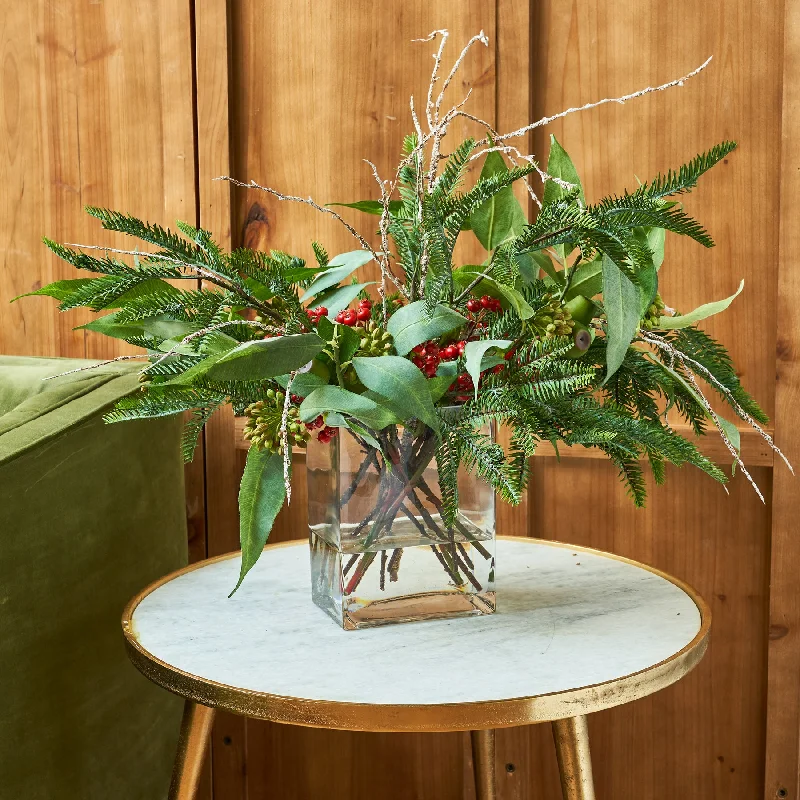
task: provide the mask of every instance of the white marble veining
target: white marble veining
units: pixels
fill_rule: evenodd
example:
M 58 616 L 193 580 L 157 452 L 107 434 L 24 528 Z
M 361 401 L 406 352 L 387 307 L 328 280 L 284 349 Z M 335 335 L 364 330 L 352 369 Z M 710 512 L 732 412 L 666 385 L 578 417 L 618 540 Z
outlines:
M 497 542 L 498 612 L 489 616 L 399 624 L 345 632 L 312 603 L 309 582 L 309 557 L 307 544 L 267 550 L 233 598 L 227 598 L 240 570 L 238 557 L 197 569 L 169 582 L 147 596 L 135 610 L 131 625 L 141 645 L 158 659 L 200 677 L 254 691 L 299 698 L 373 704 L 434 704 L 509 699 L 564 691 L 619 678 L 651 666 L 674 655 L 694 638 L 702 624 L 697 606 L 681 588 L 651 572 L 611 558 L 543 543 L 502 539 Z

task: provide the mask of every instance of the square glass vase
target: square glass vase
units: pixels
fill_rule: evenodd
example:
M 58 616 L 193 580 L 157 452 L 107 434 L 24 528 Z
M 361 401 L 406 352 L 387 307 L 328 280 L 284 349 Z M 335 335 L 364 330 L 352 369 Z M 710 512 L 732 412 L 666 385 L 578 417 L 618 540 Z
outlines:
M 495 499 L 493 490 L 484 480 L 460 467 L 458 475 L 458 513 L 452 524 L 444 523 L 433 432 L 421 424 L 386 428 L 380 435 L 380 450 L 347 428 L 338 428 L 338 435 L 327 445 L 312 438 L 307 449 L 307 479 L 312 590 L 313 601 L 344 629 L 350 630 L 397 622 L 489 614 L 495 611 Z M 487 425 L 480 431 L 494 439 L 494 428 Z

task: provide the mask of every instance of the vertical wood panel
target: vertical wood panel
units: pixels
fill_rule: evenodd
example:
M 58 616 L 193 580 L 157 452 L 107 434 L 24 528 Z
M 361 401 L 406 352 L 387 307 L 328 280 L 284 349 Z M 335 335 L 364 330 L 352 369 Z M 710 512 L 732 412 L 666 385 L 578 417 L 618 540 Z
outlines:
M 687 208 L 706 224 L 719 245 L 712 251 L 668 237 L 663 292 L 669 303 L 685 309 L 724 295 L 744 276 L 747 291 L 727 313 L 707 322 L 707 329 L 729 346 L 744 382 L 769 411 L 773 408 L 775 259 L 762 257 L 778 239 L 778 158 L 781 101 L 779 57 L 782 38 L 781 5 L 732 0 L 711 5 L 680 0 L 667 4 L 638 0 L 621 7 L 577 0 L 568 3 L 546 2 L 536 5 L 532 69 L 535 117 L 678 77 L 714 54 L 711 67 L 682 88 L 572 116 L 534 135 L 537 152 L 547 152 L 546 135 L 552 131 L 574 157 L 589 198 L 635 185 L 635 180 L 672 167 L 726 137 L 738 140 L 739 149 L 702 180 L 696 194 L 686 199 Z M 739 476 L 732 482 L 730 498 L 699 475 L 671 470 L 666 487 L 654 490 L 645 512 L 630 508 L 609 465 L 579 460 L 568 463 L 537 459 L 535 485 L 530 501 L 532 530 L 539 535 L 596 546 L 651 563 L 692 583 L 713 606 L 711 650 L 696 672 L 666 692 L 592 719 L 599 796 L 665 798 L 753 798 L 762 793 L 766 667 L 764 651 L 768 597 L 770 515 Z M 557 795 L 555 776 L 550 769 L 538 785 L 544 796 Z M 765 491 L 771 489 L 771 470 L 759 468 L 756 477 Z M 550 748 L 539 736 L 536 747 Z
M 774 508 L 772 534 L 766 770 L 764 798 L 783 797 L 795 800 L 800 796 L 800 597 L 798 590 L 797 567 L 800 558 L 796 523 L 800 515 L 800 497 L 796 481 L 782 466 L 778 464 L 773 485 Z M 781 223 L 777 296 L 777 344 L 776 433 L 782 446 L 796 464 L 800 453 L 800 438 L 796 422 L 797 407 L 800 396 L 800 334 L 797 311 L 800 306 L 800 275 L 795 262 L 800 240 L 797 221 L 800 210 L 800 176 L 798 172 L 800 153 L 797 131 L 800 116 L 796 99 L 797 85 L 800 78 L 800 4 L 794 0 L 787 0 L 785 7 L 783 67 L 783 113 L 781 151 L 780 218 Z

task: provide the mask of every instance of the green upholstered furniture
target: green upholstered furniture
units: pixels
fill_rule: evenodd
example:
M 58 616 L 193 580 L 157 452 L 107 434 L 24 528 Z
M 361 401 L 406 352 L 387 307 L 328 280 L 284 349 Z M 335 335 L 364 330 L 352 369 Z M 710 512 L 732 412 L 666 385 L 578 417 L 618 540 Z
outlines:
M 24 800 L 156 800 L 166 797 L 183 702 L 147 681 L 131 665 L 126 656 L 118 620 L 128 599 L 151 581 L 187 563 L 183 470 L 179 451 L 180 419 L 174 418 L 107 425 L 100 417 L 118 398 L 137 390 L 136 366 L 119 363 L 46 381 L 42 378 L 92 363 L 59 359 L 0 357 L 0 797 Z

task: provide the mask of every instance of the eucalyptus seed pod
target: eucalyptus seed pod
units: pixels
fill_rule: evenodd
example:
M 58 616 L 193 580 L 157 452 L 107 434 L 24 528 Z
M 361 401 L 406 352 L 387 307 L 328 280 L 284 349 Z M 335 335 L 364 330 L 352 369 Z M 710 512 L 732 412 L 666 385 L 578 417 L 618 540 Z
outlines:
M 659 318 L 664 315 L 665 305 L 659 293 L 656 293 L 655 297 L 640 322 L 640 327 L 646 330 L 650 330 L 657 327 Z
M 244 428 L 243 437 L 250 442 L 252 446 L 275 453 L 281 451 L 281 424 L 285 394 L 279 391 L 267 390 L 267 400 L 257 401 L 246 408 L 244 414 L 248 418 Z M 297 406 L 291 405 L 287 413 L 287 437 L 292 446 L 305 446 L 310 436 L 310 430 L 300 420 Z
M 361 339 L 358 352 L 363 355 L 372 356 L 379 356 L 387 354 L 393 348 L 393 337 L 384 329 L 371 319 L 366 325 L 361 333 Z
M 568 307 L 562 306 L 558 298 L 551 297 L 545 305 L 541 307 L 529 322 L 542 339 L 557 336 L 571 336 L 573 331 L 574 323 L 572 316 Z

